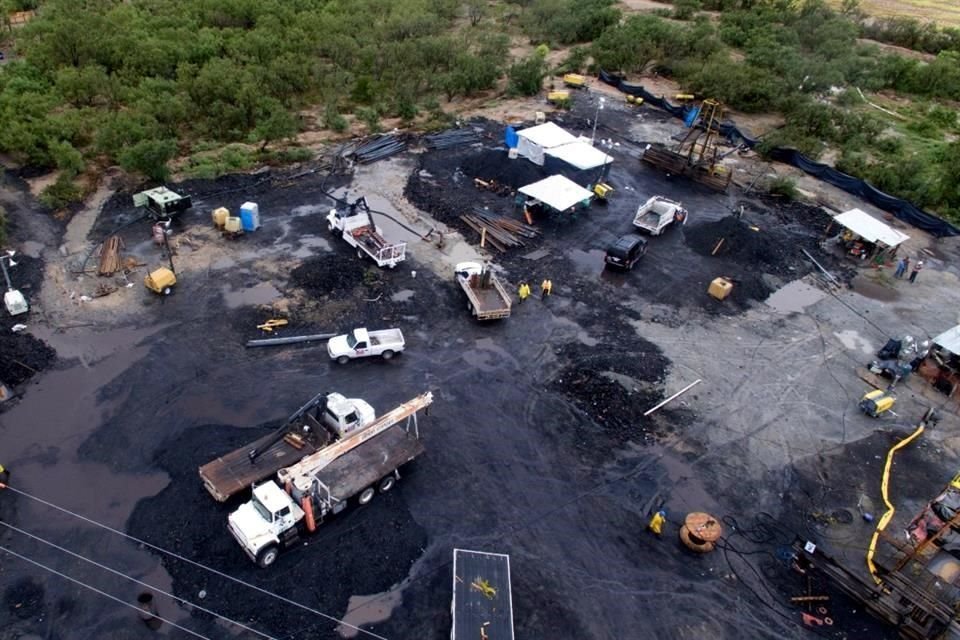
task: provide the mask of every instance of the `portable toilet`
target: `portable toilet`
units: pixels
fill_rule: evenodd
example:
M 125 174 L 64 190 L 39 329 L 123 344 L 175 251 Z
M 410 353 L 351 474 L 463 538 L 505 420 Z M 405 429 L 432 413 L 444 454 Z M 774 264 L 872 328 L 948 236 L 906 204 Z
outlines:
M 242 228 L 245 232 L 254 231 L 261 227 L 258 205 L 252 202 L 246 202 L 240 206 L 240 216 Z

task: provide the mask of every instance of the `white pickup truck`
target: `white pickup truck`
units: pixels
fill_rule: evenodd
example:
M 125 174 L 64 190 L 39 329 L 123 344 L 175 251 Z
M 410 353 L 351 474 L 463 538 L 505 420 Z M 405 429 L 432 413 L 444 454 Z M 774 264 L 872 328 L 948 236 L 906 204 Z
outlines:
M 328 225 L 330 232 L 340 236 L 351 246 L 357 249 L 358 258 L 370 257 L 379 267 L 395 268 L 397 264 L 405 260 L 406 243 L 390 243 L 383 236 L 380 228 L 374 223 L 371 212 L 364 198 L 360 199 L 343 209 L 332 209 L 327 216 Z
M 639 206 L 632 224 L 640 229 L 648 232 L 653 236 L 660 235 L 667 226 L 676 223 L 681 225 L 685 224 L 688 214 L 681 204 L 661 196 L 653 196 L 643 204 Z
M 377 331 L 369 331 L 364 328 L 356 328 L 350 333 L 336 336 L 330 339 L 327 344 L 327 348 L 330 358 L 342 364 L 352 359 L 373 356 L 379 356 L 386 360 L 403 351 L 405 347 L 405 341 L 401 330 L 397 328 Z

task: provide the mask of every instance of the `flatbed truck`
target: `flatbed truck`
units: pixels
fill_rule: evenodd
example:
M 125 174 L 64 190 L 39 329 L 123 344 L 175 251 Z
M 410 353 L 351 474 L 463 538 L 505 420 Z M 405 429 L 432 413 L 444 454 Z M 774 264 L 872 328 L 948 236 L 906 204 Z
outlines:
M 509 555 L 461 549 L 455 549 L 453 555 L 453 596 L 451 606 L 452 619 L 451 640 L 472 640 L 482 638 L 493 640 L 513 640 L 514 636 Z
M 508 318 L 511 313 L 511 298 L 489 267 L 476 262 L 463 262 L 455 265 L 455 275 L 457 282 L 467 296 L 467 309 L 480 321 Z
M 377 494 L 389 492 L 400 478 L 399 469 L 423 453 L 424 448 L 420 440 L 416 413 L 432 404 L 432 393 L 427 392 L 387 413 L 369 426 L 277 473 L 277 478 L 253 487 L 251 499 L 228 516 L 228 530 L 251 560 L 263 568 L 271 566 L 276 560 L 280 551 L 292 545 L 304 535 L 315 531 L 326 517 L 343 511 L 355 497 L 359 505 L 369 504 Z
M 372 424 L 376 418 L 374 409 L 362 399 L 347 398 L 338 393 L 320 393 L 295 412 L 275 431 L 207 463 L 199 468 L 199 474 L 207 490 L 217 501 L 222 502 L 245 490 L 255 483 L 270 477 L 280 469 L 287 467 L 345 437 Z

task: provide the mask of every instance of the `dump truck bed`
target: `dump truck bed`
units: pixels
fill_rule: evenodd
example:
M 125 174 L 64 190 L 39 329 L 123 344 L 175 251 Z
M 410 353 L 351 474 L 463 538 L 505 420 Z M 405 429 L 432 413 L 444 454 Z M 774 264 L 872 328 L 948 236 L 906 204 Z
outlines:
M 419 439 L 399 425 L 395 425 L 367 441 L 357 446 L 333 461 L 314 474 L 314 477 L 330 489 L 332 496 L 343 502 L 368 487 L 376 484 L 379 480 L 423 453 L 424 447 Z
M 248 455 L 249 451 L 260 448 L 274 438 L 274 434 L 269 434 L 213 460 L 199 468 L 199 474 L 207 490 L 216 500 L 223 502 L 248 488 L 254 483 L 267 479 L 283 468 L 291 466 L 306 456 L 314 453 L 328 444 L 331 439 L 326 431 L 321 428 L 313 429 L 314 438 L 303 439 L 303 446 L 298 449 L 285 439 L 281 439 L 265 449 L 252 463 Z
M 491 277 L 490 286 L 486 288 L 479 287 L 479 277 L 472 277 L 466 278 L 459 278 L 458 281 L 468 296 L 473 312 L 477 318 L 483 320 L 509 317 L 511 310 L 511 302 L 509 296 L 495 277 Z
M 451 640 L 475 640 L 486 637 L 492 640 L 514 640 L 509 556 L 501 554 L 455 549 L 453 567 L 453 591 Z

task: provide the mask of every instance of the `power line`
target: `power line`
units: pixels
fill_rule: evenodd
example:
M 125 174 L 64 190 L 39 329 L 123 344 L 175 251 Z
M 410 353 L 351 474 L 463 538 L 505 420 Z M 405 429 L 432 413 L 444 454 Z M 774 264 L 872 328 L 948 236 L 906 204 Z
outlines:
M 181 603 L 186 604 L 208 614 L 269 640 L 277 640 L 276 638 L 244 624 L 161 589 L 88 558 L 1 520 L 0 524 L 8 528 L 32 539 L 54 548 L 71 556 L 84 561 L 106 571 L 136 583 L 173 599 Z
M 6 489 L 51 508 L 142 545 L 155 551 L 184 562 L 223 578 L 328 620 L 378 640 L 389 640 L 383 636 L 377 634 L 281 595 L 267 590 L 163 548 L 137 537 L 91 519 L 9 485 Z
M 136 610 L 141 613 L 143 611 L 138 606 L 134 605 L 81 581 L 16 552 L 4 546 L 0 546 L 0 549 L 13 556 L 65 579 L 78 585 L 95 592 L 107 598 L 125 606 Z M 151 616 L 191 635 L 202 640 L 211 640 L 210 638 L 191 630 L 161 616 L 151 613 Z

